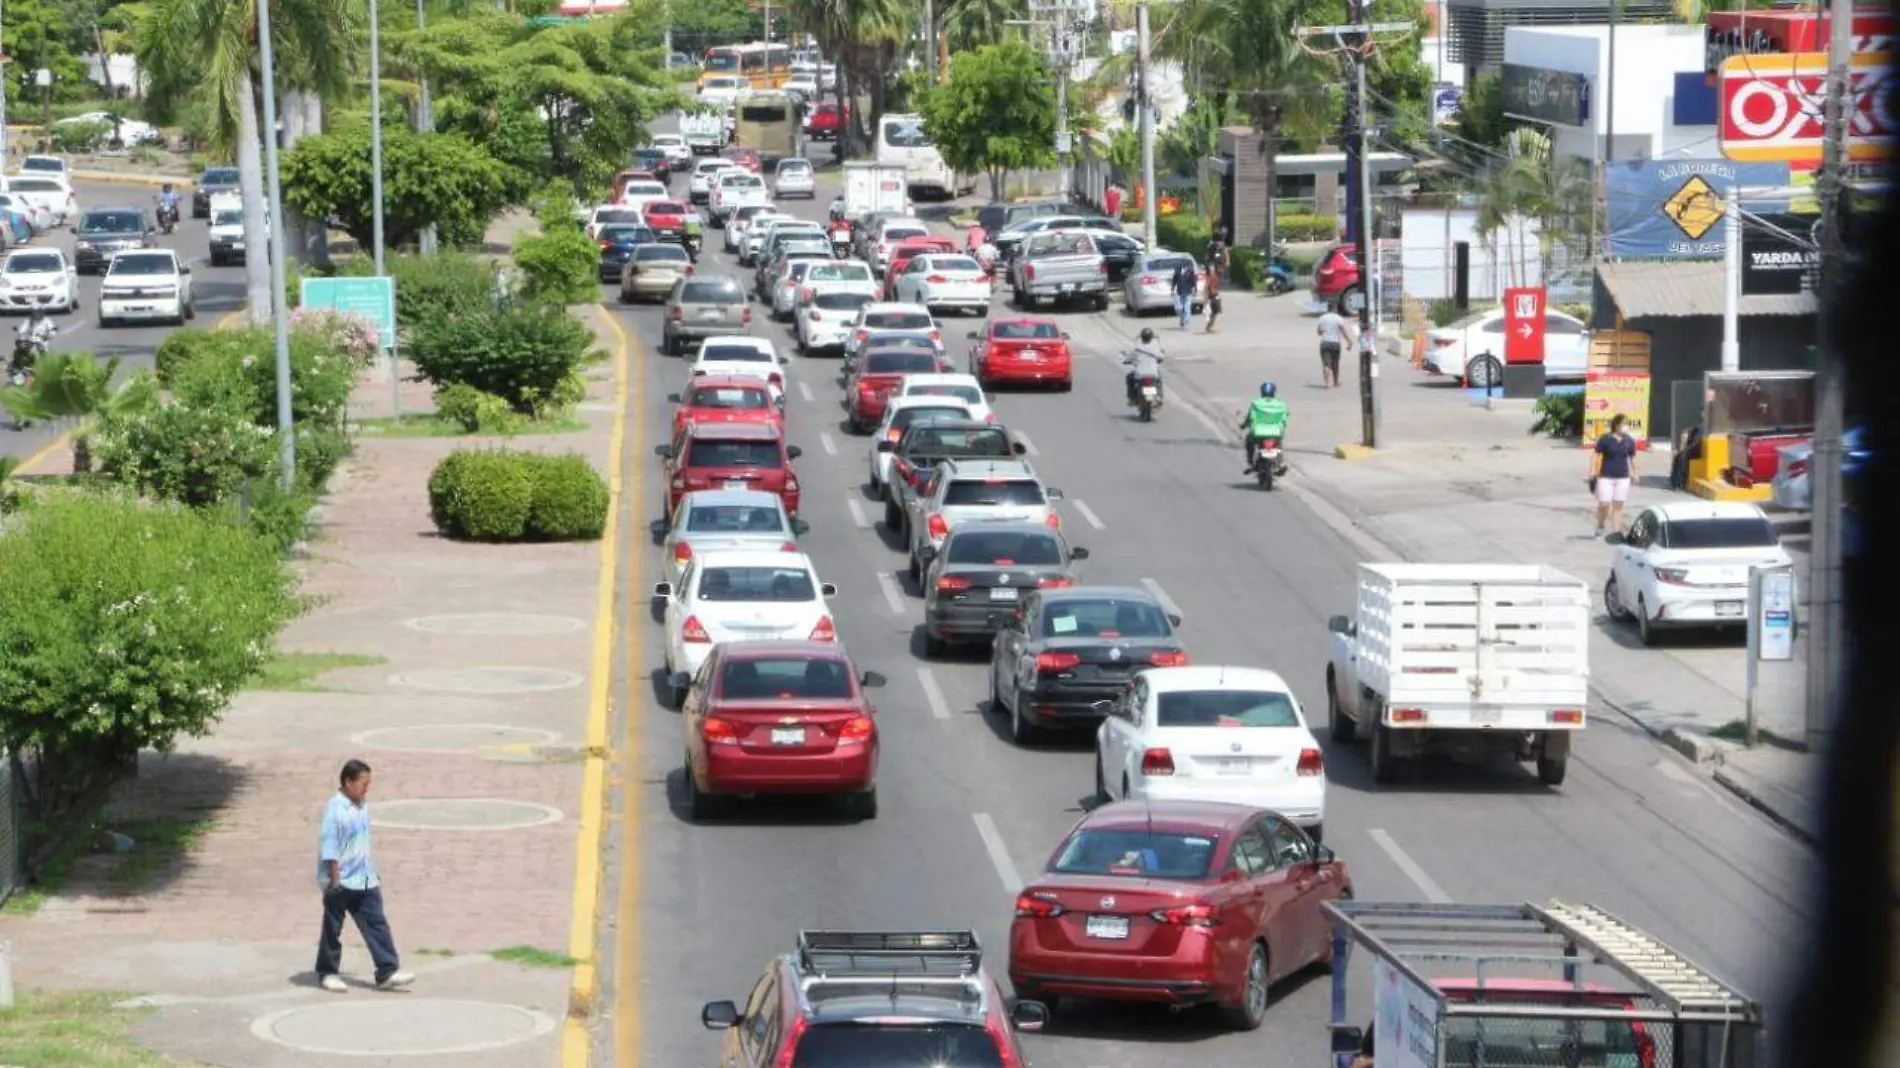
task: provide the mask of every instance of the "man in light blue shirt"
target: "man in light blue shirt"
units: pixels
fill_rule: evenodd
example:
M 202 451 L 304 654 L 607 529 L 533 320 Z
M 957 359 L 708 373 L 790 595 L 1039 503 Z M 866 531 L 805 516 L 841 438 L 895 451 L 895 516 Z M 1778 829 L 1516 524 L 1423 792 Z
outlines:
M 371 821 L 366 799 L 373 779 L 369 765 L 353 758 L 341 768 L 338 792 L 330 798 L 322 814 L 317 882 L 323 897 L 323 921 L 315 970 L 322 989 L 343 993 L 350 989 L 340 976 L 341 934 L 345 916 L 352 918 L 372 957 L 376 987 L 384 989 L 403 988 L 413 982 L 413 974 L 399 970 L 399 958 L 384 910 L 379 878 L 371 849 Z

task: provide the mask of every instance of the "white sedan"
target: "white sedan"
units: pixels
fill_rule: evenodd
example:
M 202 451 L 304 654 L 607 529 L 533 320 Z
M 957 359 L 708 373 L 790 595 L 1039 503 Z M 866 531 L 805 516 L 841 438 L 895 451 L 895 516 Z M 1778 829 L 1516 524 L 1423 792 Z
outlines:
M 885 413 L 872 436 L 869 452 L 869 481 L 874 492 L 881 496 L 894 459 L 894 452 L 879 450 L 878 443 L 886 441 L 896 443 L 913 423 L 939 419 L 963 419 L 980 420 L 984 418 L 970 402 L 957 397 L 937 395 L 915 395 L 894 398 L 887 402 Z
M 595 207 L 589 214 L 584 227 L 585 231 L 590 238 L 598 238 L 602 227 L 616 225 L 645 226 L 644 219 L 638 207 L 628 206 L 620 204 L 602 204 Z
M 716 643 L 729 641 L 791 640 L 836 642 L 836 629 L 826 601 L 837 593 L 834 586 L 820 582 L 807 554 L 778 551 L 740 550 L 707 552 L 694 557 L 677 583 L 657 582 L 653 595 L 664 602 L 665 666 L 668 674 L 695 675 Z M 676 707 L 684 694 L 676 690 L 673 696 Z
M 746 205 L 738 209 L 729 217 L 723 231 L 723 244 L 727 252 L 737 254 L 742 250 L 744 240 L 754 225 L 762 225 L 774 219 L 788 218 L 771 205 Z
M 1645 645 L 1654 645 L 1664 629 L 1744 627 L 1751 565 L 1786 565 L 1791 562 L 1772 523 L 1757 505 L 1745 502 L 1694 501 L 1660 505 L 1644 509 L 1617 544 L 1604 592 L 1606 611 L 1614 621 L 1634 622 Z
M 656 181 L 634 180 L 626 183 L 619 200 L 621 206 L 641 211 L 650 202 L 670 199 L 670 195 L 663 183 Z
M 815 198 L 815 179 L 811 162 L 802 158 L 786 158 L 780 160 L 776 166 L 773 185 L 775 198 L 799 197 L 809 199 Z
M 709 211 L 714 220 L 721 225 L 728 215 L 744 204 L 770 204 L 770 196 L 763 179 L 741 168 L 721 173 L 713 182 L 709 204 Z
M 875 295 L 868 291 L 849 289 L 820 289 L 807 301 L 800 301 L 794 317 L 798 348 L 801 354 L 808 355 L 823 351 L 842 350 L 852 329 L 852 324 L 861 309 L 874 301 Z
M 680 134 L 654 134 L 650 140 L 650 147 L 661 152 L 672 166 L 676 169 L 692 160 L 692 151 Z
M 925 396 L 957 399 L 969 407 L 973 418 L 993 423 L 996 419 L 978 380 L 969 374 L 959 373 L 907 374 L 892 400 Z
M 12 193 L 0 192 L 0 208 L 9 209 L 25 216 L 36 233 L 53 229 L 57 224 L 57 217 L 53 211 L 45 205 Z
M 1243 667 L 1197 666 L 1146 669 L 1112 705 L 1096 734 L 1097 794 L 1110 799 L 1183 800 L 1238 803 L 1272 810 L 1305 829 L 1317 842 L 1322 836 L 1327 784 L 1322 751 L 1286 681 L 1274 671 Z
M 927 254 L 913 257 L 894 283 L 897 300 L 922 305 L 934 312 L 942 310 L 966 310 L 977 315 L 986 314 L 990 303 L 992 283 L 976 259 L 966 254 Z
M 1477 313 L 1447 327 L 1428 331 L 1424 360 L 1426 371 L 1462 379 L 1472 388 L 1488 388 L 1502 384 L 1505 347 L 1505 316 L 1502 308 Z M 1545 370 L 1548 378 L 1582 380 L 1588 372 L 1589 329 L 1579 320 L 1559 311 L 1545 312 Z
M 77 309 L 79 289 L 76 270 L 60 249 L 23 248 L 9 252 L 0 263 L 0 311 L 28 312 L 36 308 L 69 313 Z
M 789 259 L 783 264 L 783 271 L 774 282 L 771 297 L 771 317 L 777 321 L 790 321 L 810 271 L 816 266 L 832 264 L 838 262 L 828 255 L 812 254 Z
M 691 376 L 737 376 L 758 378 L 767 382 L 776 401 L 783 402 L 785 368 L 788 360 L 778 353 L 769 339 L 747 335 L 708 338 L 701 346 L 690 371 Z

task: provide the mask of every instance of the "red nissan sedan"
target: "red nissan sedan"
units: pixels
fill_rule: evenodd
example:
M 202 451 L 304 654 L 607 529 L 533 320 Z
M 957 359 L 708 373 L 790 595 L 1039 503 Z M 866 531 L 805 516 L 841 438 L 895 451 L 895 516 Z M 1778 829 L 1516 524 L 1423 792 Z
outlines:
M 723 801 L 734 796 L 815 794 L 843 796 L 858 819 L 876 818 L 876 775 L 879 747 L 875 710 L 864 689 L 883 685 L 885 680 L 874 672 L 858 672 L 841 646 L 835 643 L 772 640 L 719 643 L 697 675 L 668 680 L 688 693 L 681 708 L 686 742 L 685 772 L 690 816 L 699 820 L 715 814 Z
M 686 492 L 709 489 L 754 489 L 779 495 L 788 514 L 796 518 L 802 489 L 791 464 L 802 454 L 798 447 L 786 445 L 783 428 L 778 424 L 730 422 L 709 424 L 689 423 L 677 432 L 672 443 L 655 446 L 655 453 L 666 461 L 667 513 L 673 515 Z
M 1009 973 L 1017 996 L 1051 1005 L 1062 997 L 1188 1005 L 1214 1003 L 1235 1029 L 1255 1030 L 1264 1022 L 1272 983 L 1331 957 L 1331 929 L 1320 906 L 1352 895 L 1347 866 L 1291 822 L 1269 810 L 1224 803 L 1181 801 L 1116 802 L 1096 809 L 1080 820 L 1054 852 L 1045 872 L 1027 885 L 1017 899 L 1010 937 Z
M 674 412 L 673 429 L 676 435 L 692 424 L 739 423 L 761 423 L 784 427 L 784 410 L 776 403 L 767 387 L 758 379 L 748 376 L 702 376 L 690 380 L 683 393 L 671 394 L 668 399 L 678 406 Z
M 983 334 L 971 333 L 971 337 L 976 343 L 970 348 L 969 371 L 985 389 L 1000 383 L 1053 385 L 1060 391 L 1069 391 L 1073 384 L 1072 355 L 1067 334 L 1051 319 L 1035 317 L 1010 317 L 993 319 Z

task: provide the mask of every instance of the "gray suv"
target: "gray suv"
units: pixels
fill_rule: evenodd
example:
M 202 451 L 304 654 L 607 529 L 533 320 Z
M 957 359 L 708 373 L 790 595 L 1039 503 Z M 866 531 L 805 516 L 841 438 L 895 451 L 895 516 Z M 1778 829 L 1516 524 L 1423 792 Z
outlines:
M 93 209 L 84 212 L 75 228 L 74 265 L 80 274 L 97 273 L 103 274 L 112 255 L 120 251 L 156 247 L 155 228 L 152 219 L 142 208 L 126 206 Z
M 1055 504 L 1063 498 L 1062 490 L 1044 486 L 1031 465 L 1023 459 L 948 459 L 938 464 L 907 502 L 906 528 L 912 578 L 921 583 L 925 549 L 940 551 L 952 528 L 967 522 L 1024 522 L 1060 531 L 1060 521 Z M 925 425 L 940 427 L 951 423 Z
M 923 564 L 924 631 L 926 655 L 941 656 L 953 642 L 989 642 L 994 634 L 1009 623 L 1026 593 L 1037 589 L 1064 588 L 1077 584 L 1075 563 L 1089 557 L 1086 548 L 1070 547 L 1061 533 L 1040 523 L 1008 521 L 972 521 L 952 528 L 941 549 L 926 546 L 917 552 Z
M 687 276 L 676 282 L 666 299 L 662 351 L 668 355 L 681 355 L 690 347 L 714 337 L 741 335 L 748 333 L 752 315 L 746 294 L 737 281 L 729 277 Z

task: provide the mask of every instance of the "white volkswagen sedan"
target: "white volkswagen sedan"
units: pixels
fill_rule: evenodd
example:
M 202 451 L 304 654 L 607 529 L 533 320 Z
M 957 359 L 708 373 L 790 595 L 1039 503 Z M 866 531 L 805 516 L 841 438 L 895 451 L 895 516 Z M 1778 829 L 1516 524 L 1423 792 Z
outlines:
M 991 281 L 978 262 L 971 255 L 958 254 L 926 254 L 913 257 L 894 283 L 896 300 L 924 306 L 934 314 L 950 311 L 966 311 L 979 316 L 987 313 L 992 289 Z
M 709 201 L 714 182 L 720 174 L 728 170 L 741 169 L 739 164 L 723 157 L 712 157 L 698 160 L 689 180 L 689 196 L 692 203 L 705 203 Z
M 716 643 L 727 641 L 791 640 L 837 641 L 835 626 L 826 601 L 837 593 L 834 586 L 819 581 L 808 555 L 778 551 L 709 551 L 691 559 L 677 583 L 657 582 L 653 594 L 663 602 L 663 627 L 666 638 L 665 664 L 668 674 L 695 674 Z M 673 695 L 676 707 L 684 694 L 676 691 Z
M 879 443 L 886 441 L 897 443 L 912 424 L 939 419 L 981 420 L 985 417 L 970 402 L 956 397 L 926 394 L 904 397 L 894 397 L 887 402 L 884 415 L 870 439 L 869 460 L 869 481 L 874 492 L 881 497 L 893 463 L 894 452 L 879 450 Z
M 1757 505 L 1746 502 L 1693 501 L 1660 505 L 1644 509 L 1617 544 L 1604 590 L 1605 608 L 1612 620 L 1634 623 L 1644 644 L 1655 645 L 1664 629 L 1745 628 L 1746 604 L 1751 565 L 1788 565 L 1791 561 L 1772 523 Z
M 708 338 L 700 347 L 690 370 L 692 376 L 746 376 L 766 380 L 775 400 L 782 403 L 788 359 L 779 353 L 769 339 L 747 335 Z
M 971 409 L 971 418 L 993 423 L 995 416 L 977 378 L 965 373 L 941 373 L 937 374 L 907 374 L 891 400 L 926 396 L 953 399 L 963 403 Z
M 69 313 L 77 309 L 79 288 L 76 271 L 62 250 L 47 248 L 22 248 L 9 252 L 0 263 L 0 312 L 29 312 L 35 309 Z
M 802 355 L 810 356 L 823 352 L 842 352 L 860 310 L 875 300 L 873 293 L 849 289 L 820 289 L 811 298 L 800 302 L 794 317 L 798 349 Z
M 1195 666 L 1146 669 L 1112 705 L 1096 736 L 1096 795 L 1110 799 L 1215 801 L 1269 808 L 1306 829 L 1316 842 L 1322 835 L 1327 784 L 1322 751 L 1285 679 L 1273 671 L 1246 667 Z

